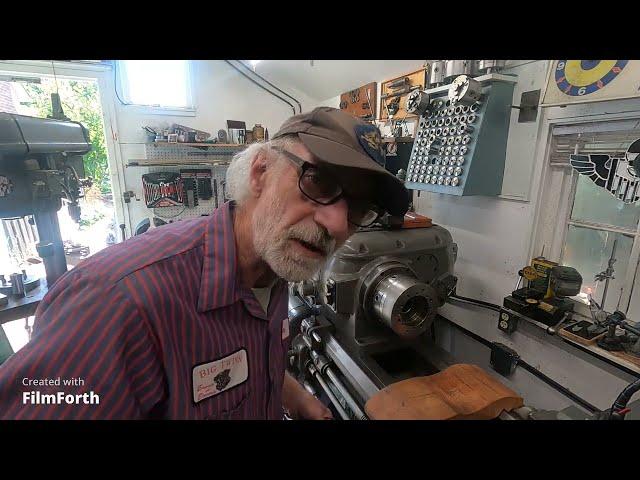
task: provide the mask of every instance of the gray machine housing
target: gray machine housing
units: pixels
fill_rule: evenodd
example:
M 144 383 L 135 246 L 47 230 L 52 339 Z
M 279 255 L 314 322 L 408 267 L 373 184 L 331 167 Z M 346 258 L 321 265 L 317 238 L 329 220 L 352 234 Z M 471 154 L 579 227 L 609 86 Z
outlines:
M 474 78 L 482 85 L 482 96 L 478 102 L 470 107 L 452 104 L 447 97 L 449 89 L 448 84 L 425 91 L 430 95 L 430 107 L 420 118 L 412 152 L 408 166 L 405 185 L 408 189 L 429 191 L 454 195 L 499 195 L 502 190 L 507 141 L 515 79 L 513 76 L 492 74 Z M 474 130 L 467 134 L 458 134 L 457 129 L 463 125 L 468 125 Z M 449 151 L 455 147 L 459 148 L 466 147 L 466 152 L 462 155 L 452 155 Z M 457 185 L 438 183 L 438 179 L 447 180 L 447 176 L 450 182 L 456 177 Z M 455 118 L 455 133 L 444 134 L 445 128 L 449 130 Z M 460 122 L 462 118 L 466 119 L 471 114 L 475 115 L 473 123 Z M 456 167 L 462 169 L 460 174 L 452 174 Z M 464 112 L 455 113 L 456 107 L 464 108 Z M 470 137 L 467 143 L 461 143 L 464 136 Z M 463 157 L 462 163 L 456 160 Z
M 40 212 L 55 212 L 61 208 L 61 198 L 68 198 L 70 193 L 65 191 L 63 185 L 68 187 L 85 177 L 83 155 L 92 149 L 87 129 L 80 123 L 60 120 L 39 118 L 0 112 L 0 179 L 5 185 L 0 196 L 0 218 L 20 217 Z M 70 183 L 69 177 L 75 177 Z
M 382 229 L 361 231 L 353 235 L 331 258 L 315 280 L 297 284 L 293 287 L 301 297 L 318 306 L 319 314 L 332 325 L 332 336 L 378 388 L 412 376 L 430 374 L 437 371 L 423 359 L 424 335 L 429 335 L 429 328 L 437 312 L 457 283 L 453 271 L 458 249 L 450 233 L 440 225 L 432 227 L 388 230 Z M 403 302 L 400 308 L 409 304 L 412 298 L 401 299 L 403 295 L 415 296 L 425 300 L 418 306 L 425 310 L 424 321 L 416 331 L 411 332 L 391 326 L 375 308 L 378 293 L 392 304 Z M 387 282 L 397 274 L 396 292 Z

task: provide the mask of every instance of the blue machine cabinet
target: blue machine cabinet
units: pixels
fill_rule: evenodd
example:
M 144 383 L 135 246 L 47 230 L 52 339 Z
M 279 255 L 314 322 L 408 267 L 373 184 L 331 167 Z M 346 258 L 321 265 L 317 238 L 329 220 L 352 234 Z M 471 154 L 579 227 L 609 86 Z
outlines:
M 435 192 L 456 195 L 497 195 L 501 194 L 514 85 L 517 79 L 509 75 L 490 74 L 474 78 L 482 85 L 482 97 L 472 105 L 452 105 L 448 98 L 448 85 L 426 90 L 430 99 L 429 109 L 420 117 L 416 136 L 408 165 L 405 184 L 408 189 Z

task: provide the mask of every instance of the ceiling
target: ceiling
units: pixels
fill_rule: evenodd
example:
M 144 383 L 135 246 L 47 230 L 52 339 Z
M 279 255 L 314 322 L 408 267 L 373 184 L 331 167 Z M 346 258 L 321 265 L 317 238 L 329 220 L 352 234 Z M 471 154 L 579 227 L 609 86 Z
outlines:
M 288 86 L 319 102 L 337 96 L 346 91 L 353 89 L 370 82 L 384 80 L 416 70 L 422 67 L 426 60 L 280 60 L 262 60 L 255 68 L 256 72 L 285 91 Z

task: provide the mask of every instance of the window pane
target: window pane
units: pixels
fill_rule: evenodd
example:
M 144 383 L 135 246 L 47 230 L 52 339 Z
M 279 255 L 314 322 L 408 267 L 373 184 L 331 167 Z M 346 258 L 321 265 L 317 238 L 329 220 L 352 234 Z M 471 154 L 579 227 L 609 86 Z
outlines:
M 590 292 L 597 302 L 601 303 L 605 282 L 596 282 L 594 278 L 596 274 L 606 270 L 612 251 L 614 240 L 618 239 L 615 255 L 616 261 L 613 266 L 614 270 L 614 277 L 609 282 L 606 300 L 605 310 L 612 311 L 616 308 L 620 294 L 620 290 L 624 284 L 627 266 L 633 242 L 633 237 L 616 233 L 597 230 L 569 225 L 562 263 L 577 269 L 582 276 L 583 282 L 581 292 L 586 293 Z
M 188 65 L 186 60 L 125 60 L 124 65 L 124 72 L 128 87 L 127 91 L 130 102 L 140 105 L 152 105 L 172 107 L 190 107 L 187 88 L 188 74 Z
M 635 281 L 630 301 L 629 309 L 627 313 L 627 317 L 631 320 L 635 322 L 640 322 L 640 287 Z M 638 279 L 637 272 L 636 274 L 636 280 Z M 637 264 L 633 267 L 637 268 Z M 640 323 L 635 324 L 640 326 Z
M 635 230 L 640 219 L 640 205 L 636 204 L 625 204 L 611 195 L 607 190 L 596 185 L 588 178 L 582 175 L 579 175 L 574 203 L 571 218 L 575 220 L 607 224 Z

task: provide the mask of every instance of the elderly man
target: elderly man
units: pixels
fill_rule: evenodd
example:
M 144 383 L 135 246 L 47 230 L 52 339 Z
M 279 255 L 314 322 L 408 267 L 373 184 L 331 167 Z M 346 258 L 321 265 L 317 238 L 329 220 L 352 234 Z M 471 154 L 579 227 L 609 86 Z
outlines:
M 0 367 L 0 419 L 283 419 L 283 408 L 295 419 L 331 419 L 331 412 L 284 371 L 289 342 L 286 282 L 310 278 L 357 227 L 371 224 L 384 210 L 401 215 L 407 210 L 408 196 L 403 184 L 383 168 L 384 156 L 378 129 L 338 110 L 322 106 L 309 113 L 290 117 L 270 142 L 252 145 L 234 158 L 227 172 L 230 201 L 212 212 L 210 217 L 167 225 L 100 252 L 73 269 L 54 284 L 36 312 L 36 331 L 32 341 Z

